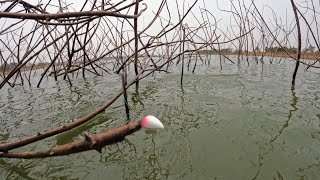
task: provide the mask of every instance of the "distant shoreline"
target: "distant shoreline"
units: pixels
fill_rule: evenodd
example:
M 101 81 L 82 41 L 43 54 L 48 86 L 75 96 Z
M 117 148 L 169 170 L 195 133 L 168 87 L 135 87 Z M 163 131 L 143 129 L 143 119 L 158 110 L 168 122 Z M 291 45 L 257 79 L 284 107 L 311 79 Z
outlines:
M 276 57 L 287 58 L 291 59 L 291 57 L 287 54 L 284 52 L 279 52 L 273 53 L 275 52 L 269 52 L 265 53 L 259 52 L 253 53 L 255 52 L 249 52 L 247 53 L 240 53 L 241 56 L 252 56 L 263 57 L 261 56 L 268 57 Z M 302 53 L 301 59 L 304 60 L 320 61 L 320 53 Z M 48 65 L 41 63 L 43 64 L 35 64 L 32 68 L 30 67 L 31 66 L 23 67 L 19 70 L 22 72 L 30 71 L 31 69 L 33 70 L 44 69 L 48 67 Z M 215 52 L 209 52 L 208 55 L 217 55 L 215 56 L 223 55 L 227 56 L 231 55 L 233 56 L 237 56 L 240 54 L 236 52 L 223 52 L 219 53 Z M 5 69 L 5 73 L 4 71 L 1 67 L 0 70 L 1 75 L 3 75 L 3 73 L 6 75 L 10 73 L 12 69 L 8 68 Z M 201 52 L 200 55 L 205 56 L 206 54 L 205 52 Z M 296 57 L 296 54 L 291 53 L 290 55 L 293 57 Z M 194 53 L 193 56 L 195 55 Z
M 287 53 L 283 52 L 279 52 L 273 53 L 275 52 L 269 52 L 265 53 L 259 52 L 253 53 L 255 52 L 249 52 L 247 53 L 240 53 L 241 56 L 247 56 L 245 55 L 251 56 L 255 56 L 260 57 L 264 56 L 265 57 L 278 57 L 287 58 L 291 58 Z M 301 59 L 308 60 L 315 60 L 313 61 L 319 60 L 320 62 L 320 53 L 302 53 L 301 58 Z M 226 52 L 228 53 L 223 52 L 221 53 L 208 53 L 208 55 L 218 55 L 216 56 L 222 55 L 226 55 L 224 56 L 230 55 L 237 56 L 240 54 L 236 52 Z M 296 57 L 296 54 L 291 53 L 289 54 L 293 57 Z M 206 53 L 201 53 L 201 55 L 206 55 Z

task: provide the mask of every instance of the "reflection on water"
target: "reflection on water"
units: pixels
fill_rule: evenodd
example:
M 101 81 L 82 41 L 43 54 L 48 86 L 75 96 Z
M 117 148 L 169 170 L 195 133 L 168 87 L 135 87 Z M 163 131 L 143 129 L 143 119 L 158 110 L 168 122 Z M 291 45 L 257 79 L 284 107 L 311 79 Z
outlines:
M 289 111 L 287 120 L 286 120 L 281 128 L 277 134 L 272 138 L 271 139 L 269 143 L 270 147 L 267 151 L 262 153 L 263 154 L 259 154 L 259 167 L 257 172 L 253 178 L 252 179 L 254 180 L 258 178 L 261 171 L 263 164 L 264 157 L 268 155 L 272 151 L 274 150 L 273 143 L 274 142 L 278 139 L 278 137 L 282 135 L 283 131 L 289 126 L 289 122 L 291 119 L 294 112 L 298 110 L 298 108 L 296 107 L 298 100 L 298 99 L 295 92 L 295 86 L 292 86 L 291 89 L 292 98 L 291 103 L 292 109 L 290 110 Z M 281 172 L 277 171 L 277 175 L 279 179 L 283 179 L 283 176 L 279 173 Z
M 242 64 L 228 65 L 228 61 L 224 62 L 222 71 L 218 57 L 212 57 L 210 66 L 198 63 L 194 74 L 187 72 L 184 77 L 184 84 L 180 86 L 180 65 L 170 70 L 177 73 L 163 74 L 156 73 L 147 80 L 140 82 L 140 88 L 138 93 L 133 86 L 128 92 L 131 119 L 140 119 L 148 114 L 153 114 L 163 121 L 166 129 L 155 132 L 141 131 L 127 137 L 123 142 L 106 147 L 102 154 L 92 151 L 61 157 L 34 160 L 0 159 L 0 177 L 7 179 L 174 179 L 316 179 L 320 174 L 320 97 L 320 73 L 316 70 L 300 72 L 295 87 L 291 87 L 290 81 L 294 63 L 275 59 L 272 64 L 250 63 L 249 67 L 246 61 Z M 119 75 L 72 80 L 73 86 L 62 80 L 57 83 L 50 79 L 39 88 L 21 87 L 2 89 L 0 93 L 0 138 L 1 142 L 36 133 L 39 129 L 49 129 L 87 114 L 106 102 L 121 85 Z M 57 144 L 61 145 L 82 138 L 85 131 L 94 134 L 126 124 L 126 114 L 123 105 L 123 98 L 119 98 L 112 106 L 89 122 L 67 132 L 19 149 L 24 150 L 47 149 Z

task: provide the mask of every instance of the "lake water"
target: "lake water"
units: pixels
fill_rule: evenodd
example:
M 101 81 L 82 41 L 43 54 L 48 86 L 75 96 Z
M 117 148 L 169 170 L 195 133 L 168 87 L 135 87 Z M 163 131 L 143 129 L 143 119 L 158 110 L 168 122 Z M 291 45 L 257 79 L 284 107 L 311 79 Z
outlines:
M 210 66 L 203 63 L 198 64 L 195 74 L 186 71 L 183 86 L 180 86 L 180 65 L 171 67 L 172 73 L 156 73 L 141 82 L 139 93 L 136 95 L 134 85 L 128 90 L 131 119 L 140 119 L 149 114 L 156 115 L 163 123 L 166 128 L 155 133 L 149 133 L 142 130 L 127 137 L 125 141 L 104 148 L 101 155 L 96 150 L 60 157 L 28 160 L 0 158 L 0 179 L 316 179 L 320 177 L 320 71 L 316 69 L 305 71 L 305 67 L 300 67 L 295 88 L 291 88 L 291 78 L 295 63 L 291 61 L 276 61 L 264 64 L 251 62 L 249 67 L 246 63 L 232 65 L 226 62 L 221 72 L 217 57 L 212 57 Z M 24 86 L 6 87 L 0 90 L 0 142 L 5 142 L 21 137 L 34 134 L 41 130 L 50 129 L 87 114 L 109 100 L 120 87 L 120 77 L 116 75 L 108 75 L 101 77 L 93 77 L 73 79 L 71 88 L 68 82 L 61 80 L 57 82 L 51 79 L 44 81 L 40 88 Z M 13 151 L 44 150 L 57 144 L 59 145 L 83 138 L 83 132 L 96 134 L 125 124 L 126 117 L 122 96 L 112 106 L 89 122 L 70 131 L 18 149 Z

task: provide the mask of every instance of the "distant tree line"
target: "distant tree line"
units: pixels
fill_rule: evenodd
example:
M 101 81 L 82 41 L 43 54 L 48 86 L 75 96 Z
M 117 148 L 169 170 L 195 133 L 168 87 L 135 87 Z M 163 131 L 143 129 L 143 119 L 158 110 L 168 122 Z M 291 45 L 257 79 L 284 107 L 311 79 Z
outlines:
M 272 47 L 267 47 L 263 50 L 266 52 L 286 52 L 294 54 L 297 53 L 297 48 L 292 46 L 291 47 L 281 46 L 283 47 L 275 46 L 276 47 L 270 46 Z M 201 54 L 209 54 L 226 53 L 238 53 L 239 51 L 240 50 L 235 50 L 231 48 L 226 48 L 222 49 L 219 50 L 217 49 L 201 50 L 198 52 Z M 311 53 L 320 54 L 320 51 L 315 51 L 315 47 L 310 45 L 310 46 L 303 49 L 302 52 L 305 53 Z M 255 52 L 261 52 L 261 49 L 258 47 L 256 47 L 255 50 Z M 243 50 L 240 51 L 241 53 L 246 52 L 250 52 L 248 51 L 241 51 Z
M 5 64 L 0 65 L 0 69 L 12 69 L 16 67 L 18 63 L 12 62 L 14 63 L 7 63 L 9 64 L 3 63 Z
M 267 47 L 265 48 L 265 52 L 286 52 L 293 53 L 297 53 L 297 48 L 293 47 L 289 47 L 284 46 L 280 47 Z
M 4 63 L 0 65 L 0 69 L 1 71 L 8 70 L 12 70 L 17 67 L 18 63 L 14 62 L 10 63 Z M 31 67 L 33 66 L 39 68 L 39 67 L 42 68 L 49 66 L 50 63 L 46 62 L 40 62 L 35 64 L 29 63 L 28 63 L 21 69 Z M 61 64 L 55 63 L 56 65 L 60 65 Z
M 202 50 L 199 51 L 200 54 L 209 54 L 224 53 L 232 53 L 233 51 L 233 49 L 231 48 L 225 48 L 223 49 L 219 49 L 221 50 L 216 49 Z

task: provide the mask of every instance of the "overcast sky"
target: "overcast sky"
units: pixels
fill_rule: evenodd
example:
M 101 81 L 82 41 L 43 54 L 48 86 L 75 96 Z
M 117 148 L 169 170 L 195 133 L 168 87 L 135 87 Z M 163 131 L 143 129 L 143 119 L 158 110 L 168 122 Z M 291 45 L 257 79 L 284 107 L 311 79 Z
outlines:
M 278 22 L 284 26 L 286 24 L 288 30 L 293 28 L 295 25 L 294 20 L 294 16 L 290 0 L 255 0 L 254 2 L 268 24 L 271 28 L 275 27 L 274 14 L 277 18 Z M 231 26 L 236 24 L 236 23 L 231 13 L 222 12 L 220 9 L 229 11 L 233 9 L 229 0 L 199 0 L 193 11 L 195 15 L 199 18 L 201 18 L 200 11 L 199 9 L 204 7 L 204 3 L 206 4 L 206 8 L 213 14 L 215 18 L 219 21 L 218 26 L 220 30 L 224 31 Z M 143 2 L 148 3 L 148 9 L 140 20 L 140 24 L 147 24 L 152 16 L 152 12 L 159 6 L 160 0 L 147 0 Z M 177 21 L 178 16 L 177 5 L 173 0 L 171 5 L 170 3 L 170 9 L 172 14 L 173 20 Z M 194 17 L 190 14 L 184 22 L 191 26 L 196 26 L 199 24 L 194 19 Z M 311 0 L 296 0 L 297 5 L 303 10 L 301 6 L 311 6 Z M 291 35 L 289 38 L 293 46 L 296 46 L 297 44 L 296 36 Z M 185 9 L 193 4 L 194 0 L 185 0 Z M 156 31 L 162 27 L 157 22 L 150 31 Z M 248 9 L 251 2 L 251 0 L 239 1 L 245 4 Z M 183 7 L 183 0 L 178 0 L 180 12 L 182 11 Z M 302 22 L 302 27 L 303 35 L 305 35 L 306 29 L 306 25 Z M 315 2 L 316 9 L 320 9 L 320 1 Z M 311 15 L 314 14 L 309 12 L 306 16 L 311 23 Z M 235 4 L 237 9 L 239 10 L 238 1 L 236 0 L 232 0 Z M 308 46 L 307 45 L 306 41 L 304 37 L 304 46 Z M 163 13 L 162 16 L 166 18 L 166 13 Z M 318 13 L 317 15 L 319 19 L 320 18 Z M 252 5 L 250 9 L 253 9 Z M 234 25 L 234 31 L 236 28 Z M 310 43 L 314 45 L 311 41 Z
M 260 10 L 264 10 L 265 15 L 272 15 L 270 14 L 271 10 L 267 6 L 272 7 L 275 13 L 276 12 L 279 17 L 285 17 L 287 11 L 290 16 L 292 16 L 293 15 L 290 0 L 255 0 L 255 2 L 257 6 Z M 230 10 L 231 8 L 231 4 L 229 0 L 199 0 L 194 11 L 197 12 L 198 7 L 204 7 L 204 3 L 206 4 L 206 8 L 213 14 L 215 15 L 217 19 L 229 20 L 230 16 L 230 13 L 224 13 L 219 10 L 219 9 Z M 149 6 L 147 13 L 155 9 L 159 6 L 160 0 L 147 0 L 143 1 Z M 186 8 L 192 4 L 193 4 L 194 0 L 186 0 L 185 3 Z M 176 5 L 175 1 L 172 0 L 172 4 L 170 6 L 172 10 L 176 10 Z M 182 10 L 183 4 L 183 0 L 178 0 L 179 4 L 179 8 L 181 8 Z M 248 5 L 252 1 L 250 0 L 245 0 L 245 4 Z M 236 5 L 238 4 L 236 0 L 232 0 L 234 1 Z

